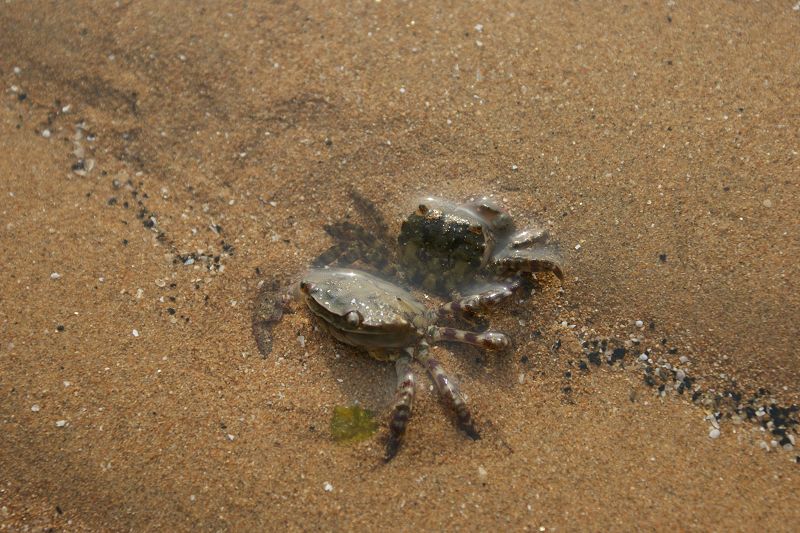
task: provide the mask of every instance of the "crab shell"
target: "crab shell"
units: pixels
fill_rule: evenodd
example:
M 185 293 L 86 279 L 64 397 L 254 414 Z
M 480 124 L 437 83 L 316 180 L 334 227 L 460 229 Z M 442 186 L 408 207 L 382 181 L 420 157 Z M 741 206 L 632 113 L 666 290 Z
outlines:
M 432 197 L 419 199 L 417 209 L 402 224 L 398 241 L 401 246 L 400 260 L 411 281 L 429 290 L 444 294 L 451 293 L 472 280 L 482 271 L 496 275 L 511 275 L 522 272 L 552 271 L 561 279 L 561 259 L 556 245 L 548 242 L 549 236 L 545 230 L 535 227 L 517 231 L 509 214 L 491 199 L 485 197 L 459 204 Z
M 333 337 L 344 343 L 369 350 L 385 350 L 416 346 L 424 336 L 425 330 L 432 322 L 428 309 L 407 291 L 365 272 L 348 269 L 313 269 L 305 274 L 299 286 L 306 304 L 323 326 Z

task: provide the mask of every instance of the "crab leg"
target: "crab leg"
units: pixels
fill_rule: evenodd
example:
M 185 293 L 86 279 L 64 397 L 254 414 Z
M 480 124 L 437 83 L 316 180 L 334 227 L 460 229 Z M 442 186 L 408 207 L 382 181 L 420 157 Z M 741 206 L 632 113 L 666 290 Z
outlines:
M 564 277 L 562 266 L 563 261 L 558 250 L 558 246 L 553 243 L 532 242 L 528 243 L 512 243 L 510 247 L 495 256 L 492 262 L 496 272 L 552 272 L 563 282 Z
M 415 377 L 411 369 L 411 361 L 413 354 L 413 349 L 408 349 L 406 354 L 396 360 L 397 385 L 392 413 L 389 425 L 390 433 L 386 448 L 385 460 L 389 461 L 395 456 L 403 439 L 408 421 L 411 415 L 415 391 Z
M 459 428 L 463 430 L 469 437 L 476 440 L 480 438 L 479 434 L 473 423 L 471 415 L 466 403 L 457 386 L 447 374 L 439 362 L 431 356 L 428 349 L 430 347 L 424 341 L 420 344 L 416 357 L 419 361 L 425 365 L 439 392 L 443 396 L 447 397 L 451 402 L 457 416 Z
M 522 281 L 518 278 L 511 278 L 502 284 L 491 284 L 485 289 L 477 293 L 443 304 L 438 310 L 439 317 L 458 315 L 472 315 L 479 311 L 498 304 L 512 296 L 516 290 L 520 287 Z
M 444 342 L 456 342 L 468 344 L 480 347 L 489 350 L 501 350 L 507 348 L 510 344 L 507 336 L 502 333 L 491 331 L 487 331 L 482 333 L 478 333 L 447 327 L 431 326 L 428 331 L 428 337 L 433 343 Z

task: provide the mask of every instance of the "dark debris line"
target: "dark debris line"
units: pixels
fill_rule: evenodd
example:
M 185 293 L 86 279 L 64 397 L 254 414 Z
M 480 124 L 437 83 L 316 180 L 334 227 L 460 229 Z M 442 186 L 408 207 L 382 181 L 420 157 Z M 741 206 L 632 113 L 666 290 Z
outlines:
M 675 356 L 678 352 L 677 347 L 666 348 L 667 339 L 662 339 L 656 348 L 643 346 L 642 340 L 632 335 L 632 340 L 622 341 L 618 339 L 598 338 L 580 341 L 586 360 L 578 361 L 578 367 L 587 372 L 591 366 L 599 367 L 603 364 L 625 366 L 627 356 L 638 354 L 631 363 L 641 366 L 643 380 L 646 386 L 657 390 L 657 394 L 663 397 L 672 389 L 679 395 L 691 392 L 691 401 L 702 405 L 714 413 L 710 416 L 716 429 L 720 420 L 735 422 L 747 420 L 760 426 L 764 434 L 771 436 L 771 446 L 790 450 L 794 448 L 800 424 L 800 406 L 793 404 L 789 406 L 781 406 L 772 398 L 769 390 L 761 388 L 751 393 L 744 392 L 734 379 L 723 392 L 712 389 L 702 390 L 681 366 L 690 362 L 686 355 L 679 358 L 679 365 L 675 366 L 667 361 L 667 356 Z M 719 431 L 712 430 L 712 438 L 719 437 Z M 770 446 L 762 440 L 762 447 L 769 450 Z M 800 463 L 799 455 L 796 462 Z
M 125 209 L 129 209 L 133 205 L 137 207 L 136 218 L 140 220 L 145 229 L 156 233 L 156 239 L 170 247 L 173 255 L 173 264 L 182 264 L 188 266 L 195 264 L 201 264 L 209 271 L 223 272 L 224 268 L 223 259 L 234 255 L 235 249 L 233 245 L 222 239 L 218 243 L 221 248 L 221 253 L 207 252 L 197 252 L 179 253 L 175 244 L 159 226 L 157 213 L 148 209 L 145 202 L 149 197 L 148 193 L 140 191 L 144 184 L 141 180 L 136 184 L 132 179 L 128 179 L 123 182 L 118 179 L 112 179 L 112 188 L 122 194 L 126 192 L 130 195 L 130 201 L 125 200 L 120 203 L 118 196 L 110 196 L 106 203 L 110 207 L 120 206 Z M 213 223 L 208 227 L 215 235 L 222 235 L 224 229 L 218 224 Z M 124 239 L 122 244 L 127 246 L 128 240 Z

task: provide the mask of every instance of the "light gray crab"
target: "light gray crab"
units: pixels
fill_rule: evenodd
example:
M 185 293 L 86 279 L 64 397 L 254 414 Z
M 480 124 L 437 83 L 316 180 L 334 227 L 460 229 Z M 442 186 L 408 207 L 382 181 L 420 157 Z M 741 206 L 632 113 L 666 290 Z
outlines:
M 502 350 L 510 344 L 503 333 L 489 331 L 478 333 L 437 326 L 435 322 L 441 317 L 456 313 L 469 306 L 470 302 L 451 302 L 436 309 L 428 309 L 409 292 L 395 285 L 363 271 L 348 269 L 312 269 L 304 275 L 298 286 L 304 301 L 324 329 L 341 342 L 367 350 L 374 358 L 396 362 L 397 386 L 389 427 L 390 431 L 385 457 L 387 461 L 395 456 L 403 439 L 412 408 L 415 392 L 415 378 L 411 366 L 412 361 L 419 361 L 429 372 L 440 394 L 450 400 L 457 416 L 459 426 L 471 439 L 479 438 L 463 396 L 437 360 L 429 354 L 429 343 L 448 341 L 470 344 L 489 350 Z
M 373 203 L 354 192 L 352 198 L 368 227 L 342 221 L 324 227 L 336 242 L 312 263 L 318 267 L 337 263 L 341 266 L 362 265 L 366 268 L 453 300 L 433 311 L 428 310 L 405 289 L 361 270 L 314 268 L 304 275 L 299 285 L 304 302 L 328 332 L 342 342 L 367 350 L 375 358 L 396 361 L 398 383 L 386 455 L 388 460 L 396 453 L 404 434 L 414 396 L 414 378 L 410 366 L 412 360 L 419 360 L 428 370 L 441 393 L 452 401 L 461 427 L 471 438 L 478 436 L 463 399 L 454 384 L 428 352 L 429 343 L 444 341 L 464 342 L 488 349 L 501 349 L 510 344 L 505 335 L 491 331 L 478 333 L 436 326 L 436 319 L 452 316 L 474 319 L 477 313 L 510 297 L 532 272 L 551 271 L 559 278 L 563 277 L 557 245 L 550 242 L 547 232 L 537 227 L 518 230 L 508 213 L 486 197 L 461 204 L 430 197 L 418 201 L 416 210 L 403 222 L 398 240 L 390 238 L 387 224 Z M 261 353 L 265 356 L 271 351 L 271 331 L 286 307 L 285 292 L 277 282 L 262 287 L 254 309 L 253 331 Z

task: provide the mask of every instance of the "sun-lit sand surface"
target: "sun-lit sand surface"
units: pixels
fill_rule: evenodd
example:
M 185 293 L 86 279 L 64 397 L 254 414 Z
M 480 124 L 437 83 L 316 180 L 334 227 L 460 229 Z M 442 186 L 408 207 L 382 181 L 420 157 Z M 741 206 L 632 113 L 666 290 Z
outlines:
M 800 519 L 800 452 L 794 446 L 800 388 L 798 271 L 800 212 L 800 11 L 793 1 L 595 3 L 533 2 L 383 2 L 336 4 L 313 2 L 4 2 L 0 7 L 0 200 L 3 254 L 0 304 L 0 529 L 63 530 L 493 530 L 793 530 Z M 331 243 L 322 224 L 358 215 L 348 195 L 352 188 L 376 202 L 395 230 L 422 192 L 456 199 L 494 193 L 518 218 L 543 222 L 561 242 L 567 260 L 564 286 L 546 275 L 534 296 L 491 313 L 491 324 L 514 338 L 514 350 L 500 355 L 443 346 L 434 350 L 467 394 L 483 439 L 473 442 L 459 432 L 423 374 L 405 445 L 390 464 L 381 463 L 395 370 L 331 340 L 301 308 L 276 325 L 272 355 L 261 357 L 250 325 L 260 280 L 291 279 Z M 329 426 L 334 407 L 357 403 L 380 414 L 382 427 L 373 438 L 350 446 L 334 443 Z

